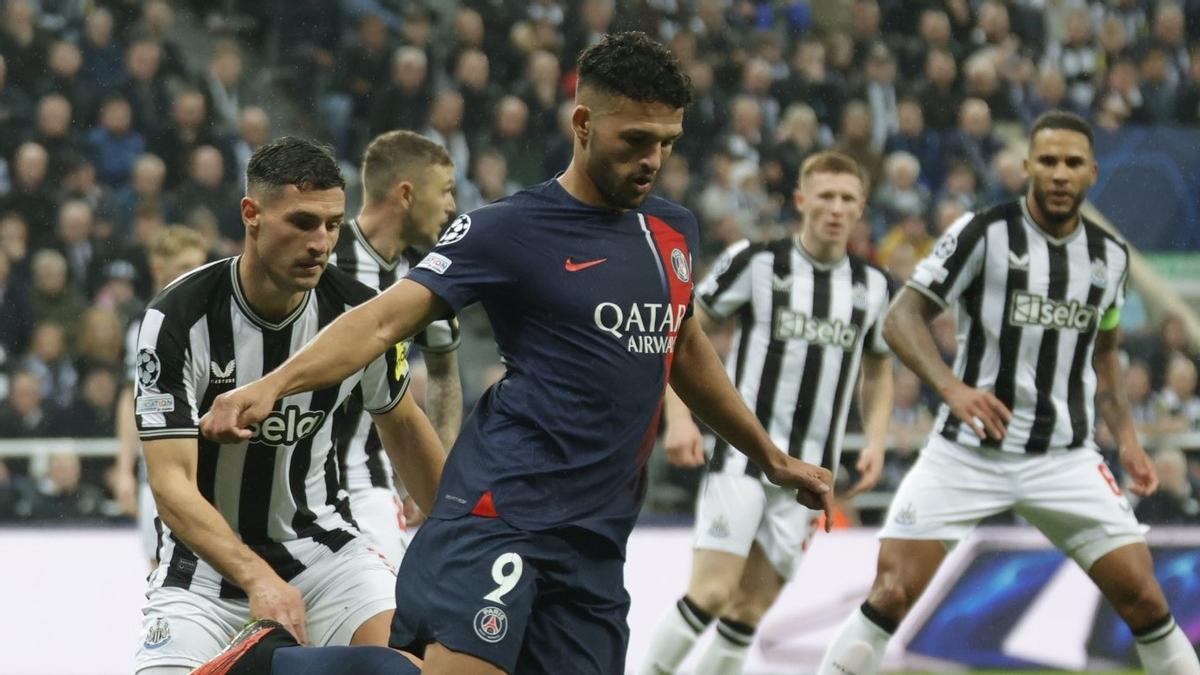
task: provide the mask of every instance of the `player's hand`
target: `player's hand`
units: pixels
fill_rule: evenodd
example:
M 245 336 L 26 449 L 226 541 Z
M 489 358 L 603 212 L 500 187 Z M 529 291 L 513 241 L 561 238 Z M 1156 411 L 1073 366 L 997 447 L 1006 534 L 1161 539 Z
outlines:
M 132 472 L 113 467 L 108 474 L 108 482 L 116 503 L 120 506 L 122 515 L 137 516 L 137 481 Z
M 825 514 L 825 528 L 827 532 L 832 529 L 834 504 L 832 486 L 833 474 L 825 468 L 807 463 L 779 452 L 784 461 L 775 466 L 764 469 L 764 473 L 773 484 L 786 488 L 793 488 L 797 490 L 797 500 L 801 505 L 814 510 L 822 510 Z
M 1157 490 L 1159 482 L 1155 465 L 1140 443 L 1122 447 L 1119 456 L 1121 463 L 1131 480 L 1130 491 L 1141 497 L 1149 496 Z
M 953 414 L 970 428 L 982 440 L 992 439 L 998 441 L 1003 440 L 1006 432 L 1006 425 L 1012 420 L 1012 414 L 1004 404 L 990 391 L 970 387 L 959 382 L 943 393 L 943 397 Z
M 669 463 L 679 468 L 694 468 L 704 466 L 705 460 L 703 441 L 703 436 L 689 414 L 667 423 L 664 439 L 664 448 Z
M 844 498 L 849 499 L 874 487 L 881 476 L 885 460 L 885 447 L 865 447 L 861 452 L 855 467 L 860 474 L 860 480 L 845 493 Z
M 232 444 L 250 440 L 252 433 L 249 427 L 253 424 L 261 421 L 272 411 L 275 401 L 278 397 L 265 380 L 259 380 L 220 395 L 215 398 L 210 409 L 200 420 L 200 431 L 207 439 L 226 444 Z
M 277 576 L 271 575 L 245 588 L 249 599 L 251 619 L 271 619 L 280 623 L 303 645 L 307 645 L 309 641 L 306 625 L 306 614 L 301 592 Z

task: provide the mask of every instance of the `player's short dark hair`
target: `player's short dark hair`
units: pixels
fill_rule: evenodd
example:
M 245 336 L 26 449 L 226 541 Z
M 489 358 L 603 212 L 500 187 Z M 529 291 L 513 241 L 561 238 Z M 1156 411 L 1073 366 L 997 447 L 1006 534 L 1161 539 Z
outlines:
M 809 156 L 803 163 L 800 170 L 799 181 L 802 186 L 807 177 L 817 173 L 848 174 L 858 177 L 861 183 L 864 196 L 868 194 L 869 184 L 868 176 L 863 168 L 857 161 L 845 154 L 833 151 L 822 151 Z
M 606 93 L 619 95 L 640 102 L 666 104 L 676 109 L 687 107 L 692 98 L 690 79 L 682 71 L 676 58 L 666 47 L 639 30 L 607 34 L 599 42 L 583 51 L 577 59 L 579 87 L 592 87 Z
M 256 192 L 265 201 L 274 201 L 286 186 L 292 185 L 303 191 L 345 188 L 345 181 L 338 163 L 329 147 L 299 137 L 285 136 L 262 146 L 252 154 L 247 167 L 247 193 Z
M 362 165 L 362 181 L 367 201 L 377 203 L 385 200 L 389 191 L 398 183 L 405 180 L 416 182 L 422 178 L 422 172 L 432 166 L 453 166 L 453 161 L 447 150 L 441 145 L 417 133 L 407 130 L 392 130 L 373 138 L 365 150 Z
M 1029 136 L 1031 142 L 1041 130 L 1064 130 L 1073 131 L 1084 135 L 1088 141 L 1089 149 L 1094 145 L 1094 136 L 1091 126 L 1080 116 L 1074 113 L 1060 110 L 1053 110 L 1042 114 L 1033 123 Z

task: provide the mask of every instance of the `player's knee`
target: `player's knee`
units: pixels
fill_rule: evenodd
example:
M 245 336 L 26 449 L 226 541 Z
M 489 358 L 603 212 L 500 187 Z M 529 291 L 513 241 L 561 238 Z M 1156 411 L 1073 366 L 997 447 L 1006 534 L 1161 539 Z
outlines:
M 731 606 L 734 595 L 733 589 L 717 581 L 710 580 L 692 585 L 687 594 L 688 598 L 696 605 L 706 612 L 714 616 L 724 616 Z
M 1115 610 L 1129 626 L 1134 633 L 1140 632 L 1160 622 L 1170 611 L 1167 601 L 1156 583 L 1151 582 L 1140 584 L 1110 599 Z
M 762 598 L 739 596 L 730 603 L 729 608 L 722 616 L 737 622 L 751 626 L 757 626 L 771 606 L 770 602 Z
M 869 596 L 868 602 L 877 611 L 884 616 L 898 622 L 905 616 L 917 598 L 917 594 L 907 587 L 898 575 L 890 574 L 882 574 L 876 581 Z

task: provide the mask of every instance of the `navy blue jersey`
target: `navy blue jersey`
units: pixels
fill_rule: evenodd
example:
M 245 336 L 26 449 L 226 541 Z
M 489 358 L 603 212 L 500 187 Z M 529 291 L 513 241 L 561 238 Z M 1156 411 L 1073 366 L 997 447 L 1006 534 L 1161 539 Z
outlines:
M 453 220 L 435 249 L 407 275 L 444 299 L 455 313 L 477 301 L 482 303 L 491 323 L 507 375 L 484 394 L 467 420 L 446 464 L 432 517 L 455 518 L 470 512 L 501 517 L 516 528 L 538 530 L 575 526 L 593 531 L 624 547 L 645 493 L 644 466 L 655 440 L 678 329 L 691 312 L 692 290 L 691 252 L 698 246 L 698 225 L 689 210 L 652 196 L 639 209 L 622 212 L 587 205 L 573 198 L 553 179 Z

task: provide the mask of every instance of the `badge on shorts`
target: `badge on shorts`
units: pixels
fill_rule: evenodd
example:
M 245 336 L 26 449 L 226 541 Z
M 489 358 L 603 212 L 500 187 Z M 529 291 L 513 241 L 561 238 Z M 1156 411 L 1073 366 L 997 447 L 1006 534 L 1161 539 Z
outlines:
M 475 632 L 479 638 L 489 643 L 496 643 L 500 641 L 507 635 L 508 621 L 506 613 L 502 609 L 492 606 L 482 608 L 475 616 L 473 623 Z
M 161 647 L 171 640 L 171 633 L 169 624 L 165 618 L 157 618 L 147 630 L 144 639 L 144 649 L 156 649 Z

